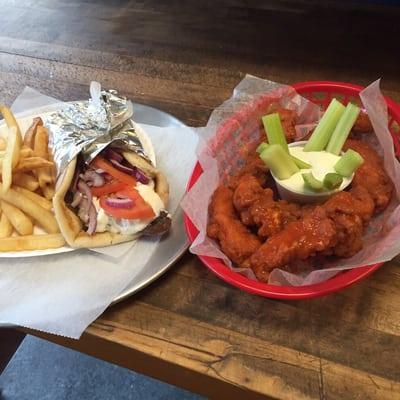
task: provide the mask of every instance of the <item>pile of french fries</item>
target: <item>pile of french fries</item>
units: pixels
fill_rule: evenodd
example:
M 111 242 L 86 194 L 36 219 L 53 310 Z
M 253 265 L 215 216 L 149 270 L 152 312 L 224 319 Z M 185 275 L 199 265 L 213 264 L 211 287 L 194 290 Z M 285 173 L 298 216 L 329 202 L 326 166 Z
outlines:
M 64 239 L 59 232 L 58 224 L 52 211 L 52 197 L 54 196 L 56 171 L 49 147 L 49 138 L 48 133 L 40 118 L 35 118 L 23 138 L 17 122 L 10 109 L 0 104 L 0 112 L 4 118 L 8 129 L 7 138 L 0 138 L 0 169 L 1 173 L 0 194 L 0 252 L 10 251 L 35 250 L 62 247 L 65 243 Z M 35 225 L 47 233 L 44 234 L 33 234 Z

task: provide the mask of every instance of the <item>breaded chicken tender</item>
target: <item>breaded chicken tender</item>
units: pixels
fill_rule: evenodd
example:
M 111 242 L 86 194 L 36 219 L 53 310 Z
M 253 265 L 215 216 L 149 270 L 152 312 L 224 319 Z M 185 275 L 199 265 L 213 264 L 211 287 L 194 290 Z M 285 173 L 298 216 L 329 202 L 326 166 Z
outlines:
M 207 230 L 208 236 L 217 240 L 220 244 L 222 251 L 235 263 L 241 267 L 242 263 L 255 252 L 261 244 L 261 241 L 244 226 L 236 214 L 233 205 L 233 191 L 224 186 L 219 186 L 213 195 L 209 210 L 209 224 Z

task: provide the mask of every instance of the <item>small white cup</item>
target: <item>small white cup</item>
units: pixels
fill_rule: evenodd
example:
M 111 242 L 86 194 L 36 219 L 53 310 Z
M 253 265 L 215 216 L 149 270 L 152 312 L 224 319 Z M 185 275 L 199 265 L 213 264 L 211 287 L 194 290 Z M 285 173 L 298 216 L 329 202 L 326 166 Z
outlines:
M 271 170 L 271 174 L 276 184 L 277 189 L 281 199 L 291 202 L 302 204 L 306 204 L 321 203 L 325 201 L 334 194 L 343 190 L 349 186 L 354 176 L 354 174 L 348 179 L 344 186 L 330 191 L 304 193 L 304 192 L 294 190 L 284 186 L 279 179 L 275 177 Z M 289 147 L 302 146 L 306 145 L 306 141 L 301 141 L 288 144 Z

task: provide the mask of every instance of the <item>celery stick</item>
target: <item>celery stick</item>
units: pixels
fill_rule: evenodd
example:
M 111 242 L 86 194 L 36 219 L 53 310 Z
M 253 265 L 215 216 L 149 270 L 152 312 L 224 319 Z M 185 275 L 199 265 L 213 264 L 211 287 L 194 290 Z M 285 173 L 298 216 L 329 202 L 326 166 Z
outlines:
M 311 168 L 311 165 L 296 157 L 292 155 L 291 156 L 291 157 L 296 165 L 301 169 L 307 169 Z M 267 148 L 268 148 L 269 144 L 265 142 L 263 142 L 257 147 L 256 152 L 260 154 Z
M 263 142 L 257 147 L 256 152 L 260 154 L 269 146 L 269 144 L 265 142 Z
M 288 153 L 287 154 L 281 145 L 275 144 L 270 144 L 260 155 L 260 157 L 269 168 L 274 176 L 281 180 L 289 178 L 295 173 L 299 171 L 299 169 L 294 162 Z
M 337 162 L 334 167 L 335 171 L 341 175 L 345 177 L 350 177 L 356 170 L 360 166 L 361 166 L 364 161 L 361 155 L 355 151 L 350 148 Z
M 360 112 L 360 108 L 352 103 L 348 103 L 344 112 L 339 120 L 326 148 L 327 151 L 333 154 L 339 155 L 342 149 L 343 145 L 347 138 Z
M 269 114 L 262 117 L 262 121 L 267 135 L 269 144 L 277 144 L 281 145 L 284 150 L 288 153 L 288 147 L 285 135 L 282 126 L 279 114 L 274 112 L 273 114 Z
M 323 182 L 315 178 L 311 172 L 307 172 L 309 173 L 303 173 L 302 175 L 305 185 L 310 189 L 314 191 L 319 191 L 323 190 Z
M 296 165 L 301 169 L 307 169 L 311 168 L 311 165 L 291 155 L 291 157 Z M 256 152 L 260 154 L 267 148 L 268 148 L 269 144 L 265 142 L 263 142 L 257 147 Z
M 323 182 L 324 187 L 329 190 L 332 190 L 337 188 L 341 185 L 343 181 L 343 177 L 340 175 L 336 173 L 329 173 L 325 175 Z
M 303 151 L 320 151 L 324 150 L 339 120 L 345 109 L 344 105 L 334 98 L 331 102 L 305 146 Z
M 291 157 L 298 168 L 303 169 L 310 169 L 311 167 L 311 165 L 304 161 L 292 155 L 291 156 Z

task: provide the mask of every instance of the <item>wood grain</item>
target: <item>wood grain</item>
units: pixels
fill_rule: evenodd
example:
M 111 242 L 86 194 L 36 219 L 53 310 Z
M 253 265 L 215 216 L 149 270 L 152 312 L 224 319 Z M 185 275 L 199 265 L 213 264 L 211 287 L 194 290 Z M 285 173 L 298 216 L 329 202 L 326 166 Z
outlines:
M 400 102 L 400 82 L 398 74 L 400 55 L 398 40 L 400 8 L 330 1 L 324 2 L 300 0 L 223 0 L 219 1 L 129 0 L 53 0 L 0 0 L 0 100 L 10 104 L 26 84 L 61 100 L 86 99 L 90 80 L 99 80 L 104 86 L 115 88 L 135 101 L 151 105 L 173 114 L 190 125 L 204 126 L 213 108 L 228 98 L 235 86 L 247 73 L 288 84 L 306 80 L 340 80 L 365 85 L 380 77 L 385 94 Z M 372 276 L 355 286 L 324 298 L 291 303 L 252 296 L 225 284 L 213 275 L 192 255 L 186 254 L 168 274 L 132 298 L 109 309 L 76 341 L 35 332 L 30 333 L 189 389 L 213 398 L 338 399 L 400 399 L 400 283 L 399 258 L 389 262 Z

